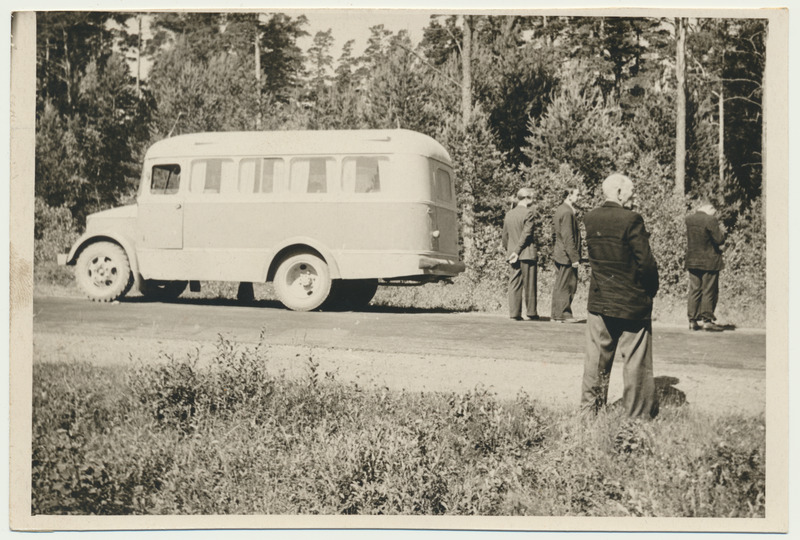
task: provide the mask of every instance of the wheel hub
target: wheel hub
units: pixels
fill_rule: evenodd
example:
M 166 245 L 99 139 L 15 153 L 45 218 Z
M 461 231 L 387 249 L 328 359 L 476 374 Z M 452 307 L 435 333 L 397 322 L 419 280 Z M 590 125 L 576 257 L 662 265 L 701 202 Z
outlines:
M 304 264 L 296 267 L 293 272 L 290 273 L 290 280 L 289 278 L 290 289 L 294 291 L 297 296 L 311 296 L 314 292 L 318 277 L 309 266 Z
M 104 259 L 95 259 L 89 267 L 89 273 L 95 286 L 102 287 L 108 287 L 116 280 L 117 271 L 116 267 L 110 259 L 106 258 Z

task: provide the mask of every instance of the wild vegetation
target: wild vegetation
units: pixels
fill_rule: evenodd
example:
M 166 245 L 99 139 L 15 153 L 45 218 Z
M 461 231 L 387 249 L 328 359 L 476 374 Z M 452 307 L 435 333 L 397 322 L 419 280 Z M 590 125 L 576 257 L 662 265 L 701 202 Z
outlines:
M 707 416 L 664 396 L 660 417 L 651 422 L 626 422 L 613 407 L 596 417 L 546 409 L 524 394 L 505 401 L 481 387 L 463 394 L 397 392 L 339 382 L 334 373 L 323 373 L 312 355 L 297 359 L 307 363 L 307 375 L 292 380 L 270 370 L 270 349 L 265 343 L 243 349 L 220 336 L 212 361 L 199 363 L 199 355 L 164 357 L 157 364 L 133 361 L 126 367 L 98 367 L 79 360 L 33 364 L 32 514 L 379 514 L 710 517 L 765 517 L 765 422 L 763 417 Z
M 495 309 L 503 304 L 504 269 L 498 244 L 502 219 L 510 195 L 523 185 L 536 188 L 542 270 L 550 268 L 550 216 L 566 183 L 580 183 L 590 196 L 589 207 L 599 203 L 598 184 L 615 169 L 633 176 L 661 274 L 663 305 L 674 311 L 681 304 L 687 282 L 683 268 L 683 218 L 695 197 L 710 196 L 717 204 L 730 235 L 721 299 L 734 309 L 732 323 L 762 325 L 765 317 L 765 243 L 762 152 L 762 90 L 767 26 L 765 20 L 539 16 L 433 16 L 418 44 L 403 31 L 395 34 L 378 24 L 361 54 L 348 41 L 335 61 L 330 30 L 307 36 L 308 19 L 276 13 L 153 13 L 41 12 L 37 16 L 36 221 L 36 284 L 64 283 L 69 275 L 54 266 L 54 254 L 67 248 L 90 212 L 134 201 L 140 159 L 148 145 L 170 135 L 203 131 L 406 127 L 433 136 L 447 148 L 456 165 L 463 258 L 469 270 L 437 301 L 452 309 Z M 430 286 L 421 292 L 387 295 L 386 299 L 432 301 Z M 299 45 L 302 36 L 312 37 L 311 47 L 303 51 Z

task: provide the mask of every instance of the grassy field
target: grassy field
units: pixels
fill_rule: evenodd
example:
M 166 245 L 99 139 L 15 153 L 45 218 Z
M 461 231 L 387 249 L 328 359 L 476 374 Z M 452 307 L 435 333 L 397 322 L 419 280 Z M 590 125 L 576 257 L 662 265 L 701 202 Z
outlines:
M 595 418 L 572 412 L 547 410 L 523 394 L 506 401 L 480 388 L 461 394 L 397 392 L 345 383 L 322 371 L 313 357 L 298 358 L 308 366 L 303 377 L 290 378 L 270 372 L 270 350 L 264 345 L 242 348 L 221 337 L 211 362 L 199 363 L 196 355 L 164 358 L 156 365 L 104 368 L 80 361 L 33 364 L 32 513 L 37 514 L 398 514 L 764 517 L 765 482 L 765 419 L 760 416 L 706 416 L 687 406 L 665 406 L 653 422 L 627 422 L 613 409 Z

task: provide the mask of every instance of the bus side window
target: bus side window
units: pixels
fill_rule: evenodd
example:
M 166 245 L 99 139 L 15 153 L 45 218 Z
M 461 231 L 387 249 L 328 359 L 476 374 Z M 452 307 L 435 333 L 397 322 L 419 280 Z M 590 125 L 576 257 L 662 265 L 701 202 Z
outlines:
M 229 159 L 206 159 L 192 161 L 191 176 L 191 192 L 196 193 L 211 193 L 230 192 L 234 191 L 235 180 L 233 166 L 233 161 Z
M 263 158 L 262 174 L 260 176 L 260 188 L 258 191 L 262 193 L 271 193 L 279 190 L 279 183 L 282 181 L 284 168 L 282 159 L 272 158 Z
M 328 193 L 328 184 L 332 180 L 334 160 L 330 158 L 298 158 L 291 161 L 290 178 L 289 190 L 294 193 Z
M 434 192 L 437 199 L 445 201 L 452 201 L 452 196 L 453 190 L 451 177 L 448 171 L 437 167 L 435 170 L 435 188 Z
M 239 172 L 238 189 L 239 193 L 249 194 L 251 193 L 258 192 L 258 181 L 261 175 L 261 160 L 256 158 L 245 158 L 240 161 L 239 166 Z
M 174 194 L 178 192 L 180 184 L 180 166 L 176 164 L 171 164 L 167 165 L 156 165 L 152 168 L 150 192 L 153 194 L 163 195 L 168 194 Z
M 376 193 L 381 191 L 381 183 L 380 164 L 387 162 L 386 158 L 368 157 L 348 157 L 343 160 L 342 175 L 342 190 L 347 193 Z

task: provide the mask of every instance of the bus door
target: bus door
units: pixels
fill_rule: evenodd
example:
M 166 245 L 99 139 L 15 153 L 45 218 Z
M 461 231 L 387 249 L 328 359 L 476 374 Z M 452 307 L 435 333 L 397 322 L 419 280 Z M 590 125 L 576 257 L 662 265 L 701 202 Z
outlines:
M 148 185 L 137 202 L 138 208 L 138 228 L 142 236 L 138 244 L 141 249 L 181 249 L 183 245 L 183 197 L 180 190 L 181 178 L 181 167 L 177 164 L 158 164 L 151 167 L 145 178 Z
M 458 239 L 457 217 L 456 213 L 452 208 L 454 204 L 454 187 L 451 172 L 437 164 L 434 168 L 434 179 L 433 199 L 435 203 L 432 208 L 433 230 L 438 232 L 433 239 L 432 247 L 434 251 L 452 254 L 457 253 Z

